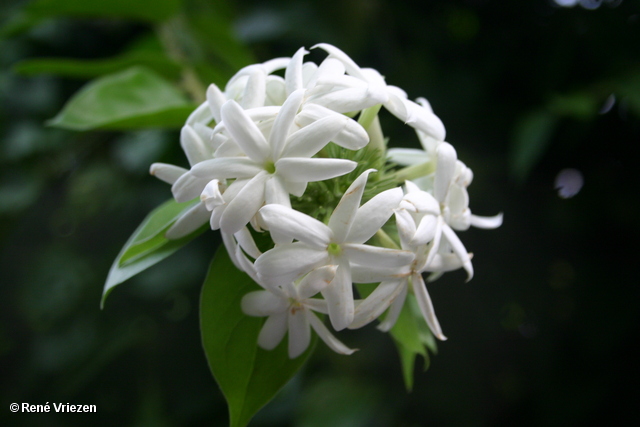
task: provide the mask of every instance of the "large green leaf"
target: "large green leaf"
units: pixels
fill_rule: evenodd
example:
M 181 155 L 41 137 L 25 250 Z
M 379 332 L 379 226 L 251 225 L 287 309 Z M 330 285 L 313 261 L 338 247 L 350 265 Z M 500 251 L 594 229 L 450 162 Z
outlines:
M 193 206 L 195 202 L 178 203 L 171 199 L 152 211 L 143 221 L 126 243 L 112 265 L 104 287 L 101 305 L 102 307 L 108 295 L 115 286 L 166 258 L 200 234 L 208 228 L 208 224 L 204 225 L 194 232 L 182 238 L 175 240 L 169 240 L 164 235 L 166 231 L 184 211 Z
M 25 75 L 50 74 L 61 76 L 81 78 L 91 78 L 121 71 L 134 66 L 144 66 L 167 78 L 175 79 L 179 77 L 181 69 L 179 65 L 172 61 L 163 54 L 154 52 L 137 52 L 111 58 L 94 60 L 81 60 L 61 58 L 40 58 L 24 60 L 14 66 L 14 72 Z
M 196 106 L 190 103 L 178 89 L 155 73 L 143 67 L 133 67 L 124 71 L 102 77 L 91 82 L 83 88 L 67 103 L 62 111 L 47 124 L 57 127 L 76 130 L 107 129 L 129 129 L 154 127 L 171 128 L 180 128 Z
M 249 276 L 235 268 L 222 245 L 214 257 L 203 286 L 200 310 L 203 345 L 210 368 L 228 403 L 231 427 L 245 427 L 256 412 L 273 398 L 301 367 L 311 353 L 316 340 L 315 333 L 312 343 L 307 351 L 297 358 L 288 359 L 286 338 L 272 352 L 257 348 L 257 339 L 264 319 L 246 316 L 241 310 L 240 305 L 242 297 L 249 292 L 260 288 Z
M 17 34 L 30 28 L 49 18 L 64 17 L 72 17 L 85 18 L 89 17 L 100 18 L 120 18 L 151 22 L 159 22 L 168 19 L 180 10 L 182 0 L 138 0 L 134 2 L 126 0 L 36 0 L 31 2 L 19 12 L 15 14 L 0 32 L 0 36 L 8 36 Z

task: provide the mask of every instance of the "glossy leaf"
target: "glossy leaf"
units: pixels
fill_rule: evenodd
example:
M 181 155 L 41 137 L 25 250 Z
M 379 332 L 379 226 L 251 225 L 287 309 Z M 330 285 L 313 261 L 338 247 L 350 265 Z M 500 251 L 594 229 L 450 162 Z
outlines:
M 154 127 L 171 128 L 180 128 L 188 116 L 195 108 L 178 89 L 155 73 L 143 67 L 133 67 L 119 73 L 108 75 L 93 81 L 84 87 L 67 103 L 62 111 L 47 124 L 57 127 L 75 130 L 108 129 L 129 129 Z
M 245 427 L 256 412 L 271 400 L 302 366 L 311 353 L 317 339 L 314 334 L 310 348 L 297 358 L 289 359 L 287 351 L 287 337 L 273 350 L 269 351 L 258 348 L 257 341 L 264 318 L 248 317 L 241 311 L 240 304 L 242 297 L 247 293 L 260 288 L 249 276 L 235 268 L 228 255 L 224 246 L 221 246 L 214 257 L 203 286 L 200 309 L 202 339 L 209 366 L 228 403 L 231 427 Z
M 81 0 L 35 0 L 28 4 L 8 22 L 0 32 L 0 36 L 9 36 L 23 32 L 49 18 L 66 17 L 72 17 L 85 18 L 89 17 L 106 18 L 122 18 L 148 22 L 160 22 L 166 20 L 179 11 L 182 0 L 136 0 L 135 4 L 127 0 L 95 0 L 91 1 Z
M 204 224 L 201 228 L 187 236 L 176 240 L 169 240 L 163 235 L 166 231 L 184 211 L 190 208 L 195 202 L 178 203 L 171 199 L 151 212 L 134 232 L 116 258 L 110 270 L 104 287 L 101 305 L 102 307 L 108 295 L 115 286 L 166 258 L 172 254 L 208 228 L 208 224 Z
M 134 66 L 144 66 L 167 78 L 177 79 L 180 75 L 181 67 L 161 53 L 149 52 L 138 52 L 110 58 L 94 60 L 82 60 L 59 58 L 41 58 L 24 60 L 14 66 L 14 72 L 25 75 L 51 74 L 61 76 L 80 78 L 91 78 L 121 71 Z

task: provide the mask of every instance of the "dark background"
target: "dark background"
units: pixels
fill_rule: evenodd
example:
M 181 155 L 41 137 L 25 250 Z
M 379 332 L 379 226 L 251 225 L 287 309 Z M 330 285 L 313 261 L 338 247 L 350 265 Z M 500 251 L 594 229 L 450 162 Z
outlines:
M 293 54 L 299 47 L 327 41 L 341 48 L 360 65 L 377 68 L 390 83 L 404 88 L 411 98 L 426 97 L 447 128 L 447 139 L 476 176 L 469 190 L 472 212 L 483 216 L 504 212 L 504 225 L 496 230 L 472 229 L 459 235 L 474 256 L 475 278 L 466 284 L 464 272 L 449 273 L 428 288 L 448 341 L 442 343 L 427 372 L 418 361 L 413 392 L 406 393 L 395 348 L 390 338 L 371 327 L 338 335 L 347 345 L 362 349 L 348 358 L 320 346 L 302 371 L 251 424 L 257 426 L 577 426 L 640 422 L 637 354 L 632 349 L 638 337 L 638 209 L 637 146 L 640 140 L 640 1 L 625 0 L 561 7 L 550 0 L 512 1 L 468 0 L 411 2 L 377 0 L 273 1 L 229 1 L 226 21 L 257 61 Z M 102 312 L 98 304 L 108 269 L 124 242 L 149 210 L 170 197 L 169 186 L 147 175 L 149 163 L 157 161 L 185 164 L 175 131 L 97 132 L 78 133 L 43 126 L 87 80 L 47 75 L 23 76 L 12 67 L 25 58 L 56 56 L 83 59 L 111 57 L 152 27 L 120 18 L 52 19 L 0 42 L 0 424 L 37 426 L 100 425 L 226 425 L 225 403 L 208 369 L 198 333 L 198 302 L 201 282 L 219 237 L 209 231 L 170 258 L 115 289 Z M 99 414 L 12 414 L 7 407 L 11 402 L 96 404 Z M 584 189 L 571 199 L 559 198 L 553 182 L 560 169 L 577 168 L 584 176 Z M 382 117 L 393 146 L 418 146 L 413 133 Z M 9 19 L 23 4 L 13 0 L 0 5 L 1 18 Z M 518 155 L 518 146 L 532 147 L 528 154 Z M 611 94 L 616 100 L 610 109 L 603 108 Z

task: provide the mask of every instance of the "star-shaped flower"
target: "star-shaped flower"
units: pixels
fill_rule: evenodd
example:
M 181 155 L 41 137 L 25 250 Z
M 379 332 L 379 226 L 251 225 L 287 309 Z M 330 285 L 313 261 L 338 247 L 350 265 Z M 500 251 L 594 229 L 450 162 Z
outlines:
M 341 354 L 351 355 L 355 350 L 347 347 L 332 334 L 314 312 L 327 313 L 327 302 L 314 296 L 325 289 L 333 279 L 336 273 L 337 265 L 327 265 L 314 270 L 295 282 L 285 282 L 284 286 L 270 289 L 251 292 L 243 297 L 241 304 L 243 312 L 251 316 L 268 316 L 259 334 L 258 341 L 259 346 L 267 350 L 275 348 L 282 340 L 288 330 L 288 353 L 290 358 L 296 358 L 307 349 L 311 339 L 310 326 L 326 344 L 333 350 Z
M 259 257 L 255 264 L 260 277 L 267 283 L 275 284 L 292 281 L 315 268 L 325 265 L 338 265 L 337 272 L 331 283 L 322 293 L 327 301 L 330 320 L 335 330 L 345 329 L 352 322 L 354 314 L 354 301 L 351 276 L 351 263 L 369 267 L 385 267 L 394 268 L 410 263 L 414 256 L 411 252 L 373 246 L 364 244 L 385 224 L 402 198 L 402 190 L 398 188 L 385 190 L 360 207 L 360 203 L 368 175 L 374 170 L 370 169 L 359 176 L 346 191 L 331 216 L 327 225 L 307 215 L 279 205 L 267 205 L 261 209 L 260 214 L 270 231 L 278 233 L 298 241 L 277 246 Z

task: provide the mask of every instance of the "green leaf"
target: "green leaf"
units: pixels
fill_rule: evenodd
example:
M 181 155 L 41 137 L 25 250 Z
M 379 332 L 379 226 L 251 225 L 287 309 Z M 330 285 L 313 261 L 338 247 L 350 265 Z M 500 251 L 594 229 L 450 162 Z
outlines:
M 429 355 L 427 349 L 428 348 L 435 352 L 435 341 L 426 323 L 423 318 L 413 294 L 408 294 L 404 306 L 396 323 L 390 332 L 398 349 L 400 357 L 405 385 L 408 391 L 411 391 L 413 386 L 413 372 L 416 356 L 421 355 L 424 359 L 424 371 L 428 369 L 430 362 Z
M 178 203 L 171 199 L 152 211 L 143 221 L 126 243 L 112 265 L 103 290 L 101 304 L 103 308 L 107 296 L 115 286 L 166 258 L 203 232 L 209 227 L 207 223 L 192 233 L 182 238 L 174 240 L 167 239 L 164 235 L 166 231 L 182 213 L 194 205 L 194 201 L 183 203 Z
M 203 286 L 200 309 L 202 338 L 204 348 L 210 368 L 228 403 L 231 427 L 245 427 L 256 412 L 273 398 L 301 367 L 311 353 L 317 339 L 315 335 L 308 350 L 296 359 L 288 359 L 286 337 L 274 350 L 268 351 L 258 348 L 257 340 L 264 319 L 246 316 L 240 309 L 241 298 L 248 292 L 261 289 L 249 276 L 235 268 L 228 256 L 225 247 L 221 246 L 214 257 Z
M 190 103 L 178 89 L 155 73 L 143 67 L 133 67 L 124 71 L 102 77 L 91 82 L 81 89 L 48 124 L 57 127 L 75 130 L 108 129 L 116 129 L 120 130 L 151 127 L 178 128 L 182 126 L 188 116 L 197 107 Z
M 0 36 L 11 36 L 27 30 L 47 19 L 60 17 L 95 18 L 121 18 L 149 22 L 161 22 L 176 14 L 180 9 L 183 0 L 136 0 L 134 4 L 128 0 L 35 0 L 28 4 L 20 12 L 15 14 L 0 32 Z
M 529 174 L 535 165 L 540 159 L 549 144 L 558 121 L 558 116 L 542 109 L 528 114 L 517 123 L 512 141 L 510 153 L 510 170 L 511 174 L 517 181 L 522 182 Z
M 167 58 L 164 54 L 152 52 L 137 52 L 106 59 L 92 60 L 83 60 L 56 58 L 41 58 L 25 60 L 20 62 L 14 66 L 14 72 L 25 75 L 50 74 L 78 78 L 91 78 L 121 71 L 134 66 L 144 66 L 167 78 L 174 79 L 179 78 L 181 69 L 179 65 Z

